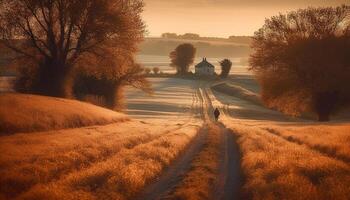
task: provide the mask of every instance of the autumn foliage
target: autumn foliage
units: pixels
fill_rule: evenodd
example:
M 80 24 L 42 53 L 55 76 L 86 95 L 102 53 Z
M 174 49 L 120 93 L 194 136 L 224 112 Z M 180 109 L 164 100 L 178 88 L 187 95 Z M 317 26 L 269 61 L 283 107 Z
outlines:
M 144 30 L 144 25 L 141 19 L 140 14 L 143 8 L 143 0 L 31 0 L 27 1 L 17 0 L 10 0 L 6 1 L 0 1 L 0 34 L 1 42 L 8 48 L 17 53 L 13 63 L 21 68 L 17 86 L 26 92 L 62 97 L 68 97 L 72 95 L 73 76 L 75 68 L 80 64 L 89 62 L 89 66 L 99 67 L 99 62 L 111 48 L 115 51 L 123 50 L 124 53 L 131 55 L 136 52 L 138 42 L 142 41 Z M 109 66 L 115 68 L 119 66 Z
M 262 99 L 268 106 L 276 108 L 286 113 L 294 115 L 298 115 L 303 112 L 309 112 L 316 113 L 320 121 L 328 121 L 330 115 L 350 103 L 350 86 L 348 83 L 350 76 L 350 25 L 349 21 L 350 11 L 350 6 L 343 6 L 334 8 L 330 7 L 326 8 L 311 8 L 290 12 L 286 15 L 281 14 L 266 20 L 264 25 L 260 30 L 255 33 L 252 46 L 255 51 L 251 56 L 250 63 L 262 87 Z
M 175 50 L 170 53 L 171 65 L 176 68 L 178 74 L 185 74 L 189 72 L 189 67 L 194 61 L 195 56 L 196 52 L 196 48 L 191 44 L 189 43 L 185 43 L 176 47 Z

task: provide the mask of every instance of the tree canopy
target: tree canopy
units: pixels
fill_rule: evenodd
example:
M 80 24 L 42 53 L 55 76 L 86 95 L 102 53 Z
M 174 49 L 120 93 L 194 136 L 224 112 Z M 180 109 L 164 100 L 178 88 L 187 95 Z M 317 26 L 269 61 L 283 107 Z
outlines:
M 178 75 L 179 74 L 185 74 L 189 72 L 189 67 L 194 61 L 195 56 L 196 52 L 196 49 L 192 44 L 188 43 L 183 43 L 185 44 L 181 44 L 175 48 L 175 50 L 170 53 L 171 65 L 175 67 L 176 67 Z
M 72 70 L 76 64 L 80 62 L 89 55 L 102 58 L 105 54 L 106 49 L 115 48 L 120 49 L 131 54 L 137 50 L 137 43 L 142 40 L 145 28 L 140 16 L 143 8 L 143 4 L 142 0 L 8 0 L 4 1 L 0 1 L 0 38 L 2 43 L 7 47 L 17 53 L 16 62 L 20 65 L 34 68 L 31 70 L 25 69 L 25 71 L 33 71 L 37 76 L 31 79 L 31 91 L 47 95 L 66 97 L 70 93 L 69 86 Z
M 220 77 L 223 78 L 227 78 L 228 74 L 229 75 L 232 65 L 232 64 L 231 60 L 227 59 L 223 59 L 223 60 L 219 62 L 221 66 L 221 72 Z
M 344 106 L 349 104 L 350 96 L 350 7 L 344 5 L 339 7 L 313 8 L 301 9 L 296 11 L 290 12 L 286 15 L 281 14 L 266 20 L 264 26 L 255 33 L 252 46 L 254 51 L 250 59 L 251 68 L 255 72 L 262 87 L 262 99 L 268 106 L 277 108 L 282 111 L 293 115 L 297 115 L 303 112 L 312 112 L 317 114 L 320 121 L 328 121 L 331 113 L 335 112 Z

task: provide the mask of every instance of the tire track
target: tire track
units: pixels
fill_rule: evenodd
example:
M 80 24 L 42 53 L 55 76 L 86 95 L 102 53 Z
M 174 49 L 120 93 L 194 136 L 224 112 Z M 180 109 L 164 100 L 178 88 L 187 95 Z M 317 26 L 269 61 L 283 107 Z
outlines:
M 162 172 L 162 174 L 151 183 L 147 185 L 141 193 L 137 195 L 136 200 L 148 200 L 161 199 L 166 197 L 169 193 L 175 189 L 176 185 L 181 181 L 188 170 L 190 169 L 192 161 L 198 153 L 202 150 L 207 138 L 208 130 L 205 124 L 198 132 L 194 139 L 190 142 L 184 151 Z M 204 120 L 206 116 L 205 112 L 206 106 L 200 89 L 195 89 L 193 96 L 193 100 L 195 103 L 193 111 L 194 116 L 199 113 L 200 117 Z
M 240 191 L 242 184 L 242 177 L 240 161 L 241 157 L 239 147 L 236 141 L 237 139 L 234 134 L 232 130 L 227 128 L 222 122 L 217 122 L 216 125 L 220 127 L 222 138 L 220 166 L 217 183 L 213 195 L 214 193 L 213 199 L 228 200 L 241 199 Z M 211 90 L 209 86 L 205 88 L 206 97 L 211 103 L 212 108 L 214 107 L 218 108 L 221 114 L 221 118 L 225 121 L 229 116 L 228 107 L 226 104 L 223 104 L 216 99 Z
M 184 174 L 189 170 L 191 166 L 191 162 L 198 153 L 200 152 L 204 145 L 207 135 L 207 131 L 205 126 L 200 129 L 197 135 L 188 146 L 182 154 L 177 157 L 167 169 L 165 169 L 163 173 L 152 183 L 147 186 L 135 199 L 138 200 L 150 200 L 161 199 L 167 195 L 169 191 L 173 190 L 176 185 L 180 182 Z

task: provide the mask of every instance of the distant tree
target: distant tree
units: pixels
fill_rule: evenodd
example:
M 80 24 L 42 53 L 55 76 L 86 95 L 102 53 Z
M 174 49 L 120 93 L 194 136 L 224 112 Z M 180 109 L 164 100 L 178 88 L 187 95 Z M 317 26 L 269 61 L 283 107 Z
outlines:
M 324 8 L 309 8 L 291 12 L 286 15 L 281 14 L 266 20 L 264 25 L 260 30 L 255 33 L 252 46 L 255 51 L 251 56 L 250 63 L 257 76 L 262 88 L 262 99 L 268 106 L 276 108 L 286 113 L 298 115 L 302 112 L 312 112 L 317 114 L 319 121 L 328 121 L 331 113 L 335 112 L 350 103 L 350 23 L 349 19 L 350 11 L 350 7 L 345 5 L 335 8 L 330 7 Z
M 160 71 L 159 67 L 154 67 L 153 69 L 153 73 L 156 74 L 158 74 Z
M 145 68 L 144 70 L 145 74 L 148 74 L 146 75 L 150 74 L 151 70 L 150 68 Z
M 160 36 L 163 38 L 177 38 L 178 37 L 176 33 L 164 33 Z
M 223 60 L 219 62 L 221 66 L 221 72 L 220 77 L 223 78 L 227 78 L 227 77 L 229 74 L 232 66 L 232 62 L 228 59 L 223 59 Z
M 200 35 L 199 34 L 191 33 L 186 33 L 180 36 L 180 37 L 184 39 L 200 39 Z
M 43 0 L 8 0 L 0 2 L 0 42 L 10 49 L 17 53 L 18 57 L 14 60 L 18 65 L 33 69 L 22 70 L 30 73 L 22 74 L 23 79 L 18 81 L 26 85 L 28 92 L 40 93 L 46 95 L 62 97 L 70 96 L 72 80 L 72 72 L 77 63 L 88 55 L 104 57 L 104 49 L 114 47 L 132 52 L 136 51 L 136 45 L 142 40 L 144 31 L 144 25 L 141 19 L 140 14 L 143 8 L 143 4 L 142 0 Z
M 171 65 L 171 66 L 176 67 L 178 75 L 179 74 L 185 74 L 189 72 L 189 67 L 194 61 L 195 55 L 196 53 L 196 49 L 193 45 L 188 43 L 178 45 L 175 50 L 170 53 Z

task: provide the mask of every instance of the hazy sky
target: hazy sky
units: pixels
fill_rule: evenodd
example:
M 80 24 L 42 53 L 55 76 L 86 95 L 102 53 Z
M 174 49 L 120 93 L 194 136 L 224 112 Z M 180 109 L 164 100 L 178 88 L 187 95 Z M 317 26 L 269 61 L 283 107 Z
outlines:
M 350 0 L 144 0 L 146 5 L 143 17 L 147 25 L 148 36 L 159 36 L 165 32 L 173 32 L 181 34 L 188 32 L 194 33 L 198 33 L 203 36 L 211 36 L 226 37 L 232 35 L 251 35 L 264 24 L 264 19 L 277 14 L 280 12 L 284 13 L 287 11 L 310 6 L 332 6 L 344 4 L 350 4 Z

